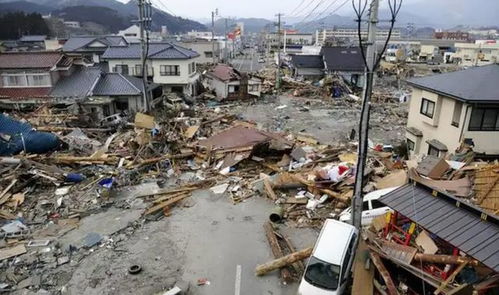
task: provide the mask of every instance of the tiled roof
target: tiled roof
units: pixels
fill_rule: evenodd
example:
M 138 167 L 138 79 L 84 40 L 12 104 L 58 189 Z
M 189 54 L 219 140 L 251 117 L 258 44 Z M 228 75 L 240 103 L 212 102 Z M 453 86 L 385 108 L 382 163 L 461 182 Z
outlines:
M 222 81 L 226 81 L 237 80 L 241 79 L 241 76 L 239 72 L 232 67 L 228 65 L 224 64 L 219 64 L 215 66 L 213 70 L 209 71 L 207 74 Z
M 50 98 L 49 94 L 51 89 L 50 87 L 41 87 L 37 88 L 0 88 L 0 99 L 4 98 L 8 98 L 13 100 L 17 100 L 35 98 Z
M 50 95 L 56 97 L 70 97 L 83 98 L 87 96 L 95 86 L 99 79 L 101 74 L 101 69 L 94 67 L 90 67 L 88 68 L 84 67 L 78 69 L 69 76 L 65 77 L 58 81 Z
M 148 58 L 153 59 L 187 59 L 194 58 L 200 55 L 196 52 L 191 50 L 171 43 L 151 43 L 149 46 Z M 109 47 L 105 52 L 102 57 L 106 59 L 141 59 L 141 48 L 140 44 L 130 44 L 129 46 L 121 47 Z
M 48 37 L 45 35 L 25 35 L 20 38 L 19 41 L 24 42 L 43 42 Z
M 465 70 L 439 74 L 418 78 L 409 79 L 407 82 L 416 87 L 439 93 L 443 95 L 452 97 L 467 102 L 497 103 L 499 100 L 499 92 L 497 86 L 499 83 L 499 64 L 493 64 L 484 66 L 469 68 Z
M 321 54 L 324 58 L 328 71 L 341 71 L 360 72 L 364 72 L 365 65 L 362 56 L 361 49 L 357 47 L 322 47 Z
M 20 52 L 10 53 L 0 53 L 0 69 L 10 69 L 47 68 L 51 68 L 57 64 L 63 58 L 63 54 L 58 52 Z
M 312 68 L 323 69 L 324 65 L 323 60 L 321 55 L 292 55 L 291 57 L 291 61 L 295 68 Z
M 123 46 L 119 44 L 127 41 L 121 36 L 103 36 L 99 37 L 93 36 L 78 36 L 76 37 L 72 37 L 68 39 L 65 43 L 62 50 L 66 52 L 83 51 L 87 50 L 84 47 L 96 41 L 100 42 L 108 46 Z M 98 48 L 90 48 L 93 50 L 100 49 Z M 104 46 L 102 49 L 103 50 L 107 49 Z
M 135 77 L 127 76 L 122 75 L 118 73 L 106 73 L 99 81 L 95 87 L 93 91 L 93 95 L 110 95 L 114 96 L 125 95 L 141 95 L 143 88 L 143 84 L 141 79 Z
M 143 90 L 142 80 L 138 78 L 122 75 L 118 73 L 105 73 L 98 67 L 80 68 L 71 75 L 60 80 L 56 85 L 50 95 L 54 97 L 67 97 L 84 98 L 88 96 L 96 96 L 100 95 L 105 96 L 113 96 L 128 95 L 132 96 L 141 94 Z

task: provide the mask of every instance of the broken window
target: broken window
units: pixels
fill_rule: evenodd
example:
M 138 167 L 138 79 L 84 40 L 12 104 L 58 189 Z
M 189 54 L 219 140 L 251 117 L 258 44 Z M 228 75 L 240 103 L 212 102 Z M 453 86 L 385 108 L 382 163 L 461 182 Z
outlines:
M 421 106 L 420 113 L 430 118 L 433 118 L 435 107 L 435 102 L 431 101 L 427 99 L 423 98 L 422 101 Z
M 414 141 L 413 141 L 409 139 L 407 139 L 407 147 L 408 151 L 414 151 L 415 147 L 415 145 Z
M 458 101 L 455 101 L 454 110 L 451 125 L 456 126 L 454 127 L 459 127 L 459 124 L 462 111 L 462 107 L 463 103 Z

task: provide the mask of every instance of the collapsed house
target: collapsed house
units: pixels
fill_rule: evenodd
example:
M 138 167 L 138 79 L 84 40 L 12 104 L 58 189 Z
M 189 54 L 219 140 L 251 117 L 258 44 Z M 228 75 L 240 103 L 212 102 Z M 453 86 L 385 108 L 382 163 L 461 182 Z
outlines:
M 248 74 L 240 72 L 228 65 L 224 64 L 218 64 L 211 70 L 206 73 L 206 83 L 208 88 L 216 93 L 217 97 L 224 99 L 245 99 L 251 97 L 260 97 L 262 89 L 262 82 L 260 78 L 254 77 L 250 77 Z

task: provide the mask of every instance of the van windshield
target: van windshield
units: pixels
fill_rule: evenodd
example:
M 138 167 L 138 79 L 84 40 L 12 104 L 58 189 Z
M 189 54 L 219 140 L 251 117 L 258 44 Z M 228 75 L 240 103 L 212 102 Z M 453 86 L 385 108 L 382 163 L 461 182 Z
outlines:
M 340 272 L 340 266 L 333 264 L 328 263 L 321 260 L 317 258 L 312 256 L 308 264 L 304 277 L 307 282 L 317 287 L 328 290 L 336 290 L 338 287 Z

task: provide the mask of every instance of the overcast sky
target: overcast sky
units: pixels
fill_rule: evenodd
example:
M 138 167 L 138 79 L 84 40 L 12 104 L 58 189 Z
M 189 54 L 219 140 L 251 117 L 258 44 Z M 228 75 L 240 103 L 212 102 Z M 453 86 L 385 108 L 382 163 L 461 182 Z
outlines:
M 176 15 L 196 19 L 204 18 L 209 19 L 213 10 L 218 8 L 221 16 L 226 17 L 258 17 L 270 19 L 274 19 L 276 13 L 280 12 L 288 15 L 296 15 L 305 17 L 318 3 L 322 3 L 317 8 L 316 12 L 324 11 L 328 7 L 327 12 L 331 12 L 346 1 L 347 2 L 337 13 L 343 15 L 349 15 L 352 13 L 351 0 L 303 0 L 303 5 L 299 6 L 302 0 L 152 0 L 154 6 L 161 9 L 165 10 L 164 6 Z M 431 0 L 404 0 L 404 3 L 409 4 L 415 3 L 423 1 L 431 2 Z M 298 6 L 297 11 L 292 14 L 291 13 Z M 122 2 L 128 2 L 128 0 L 118 0 Z M 433 0 L 434 1 L 443 1 L 441 0 Z M 454 0 L 458 2 L 462 0 Z

